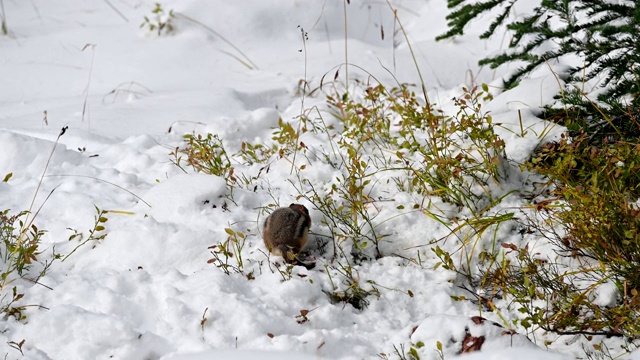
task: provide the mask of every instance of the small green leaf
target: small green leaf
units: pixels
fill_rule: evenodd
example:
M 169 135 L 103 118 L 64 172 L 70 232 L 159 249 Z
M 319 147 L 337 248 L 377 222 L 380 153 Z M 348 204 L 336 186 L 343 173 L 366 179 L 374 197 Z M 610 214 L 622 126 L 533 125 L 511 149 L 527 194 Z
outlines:
M 225 232 L 229 235 L 234 236 L 236 234 L 235 231 L 230 228 L 225 228 Z
M 7 183 L 6 182 L 14 175 L 12 173 L 9 173 L 4 177 L 3 182 Z

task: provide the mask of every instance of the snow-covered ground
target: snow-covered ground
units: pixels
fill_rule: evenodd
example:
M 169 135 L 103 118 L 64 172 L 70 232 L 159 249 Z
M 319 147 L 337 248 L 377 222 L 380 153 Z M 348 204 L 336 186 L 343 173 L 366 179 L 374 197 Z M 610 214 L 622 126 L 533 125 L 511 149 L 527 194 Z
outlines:
M 305 203 L 291 183 L 291 164 L 284 160 L 273 163 L 258 190 L 236 189 L 232 202 L 227 199 L 225 178 L 181 171 L 170 154 L 188 133 L 217 134 L 233 154 L 244 140 L 255 144 L 269 141 L 279 120 L 295 122 L 302 109 L 327 106 L 321 90 L 303 100 L 298 93 L 305 79 L 315 89 L 323 78 L 346 77 L 346 60 L 350 79 L 366 83 L 374 77 L 386 85 L 421 83 L 412 55 L 386 1 L 245 0 L 241 1 L 170 0 L 161 3 L 165 12 L 174 11 L 172 33 L 159 35 L 142 24 L 145 16 L 155 22 L 153 0 L 3 0 L 9 36 L 0 36 L 0 179 L 12 172 L 9 182 L 0 182 L 0 210 L 11 209 L 13 214 L 29 208 L 35 193 L 36 226 L 45 230 L 38 262 L 52 261 L 53 253 L 68 255 L 79 243 L 78 237 L 68 240 L 76 231 L 88 237 L 99 208 L 106 211 L 105 238 L 80 247 L 66 259 L 54 261 L 38 284 L 15 281 L 26 320 L 8 316 L 0 321 L 0 357 L 38 359 L 394 359 L 414 347 L 422 359 L 440 359 L 436 343 L 441 342 L 444 359 L 456 358 L 467 333 L 487 337 L 481 352 L 461 359 L 570 359 L 584 356 L 584 339 L 576 337 L 553 338 L 548 348 L 521 335 L 506 334 L 497 313 L 483 312 L 469 302 L 454 301 L 450 296 L 463 294 L 451 282 L 453 275 L 442 268 L 432 269 L 438 261 L 425 244 L 448 233 L 445 228 L 418 211 L 395 217 L 406 193 L 383 205 L 380 230 L 389 235 L 381 245 L 389 256 L 352 266 L 360 283 L 379 292 L 362 311 L 341 303 L 333 304 L 326 294 L 340 276 L 340 268 L 320 251 L 315 269 L 296 266 L 287 282 L 266 253 L 260 233 L 267 209 L 301 201 L 311 210 L 313 244 L 330 235 L 313 203 Z M 447 112 L 463 85 L 486 83 L 498 86 L 507 69 L 480 69 L 476 61 L 503 46 L 499 39 L 480 42 L 474 34 L 438 43 L 433 38 L 445 30 L 445 0 L 391 1 L 406 32 L 431 99 Z M 549 103 L 559 86 L 552 75 L 542 71 L 515 90 L 498 95 L 488 106 L 497 122 L 519 126 L 518 109 L 531 136 L 522 137 L 505 131 L 506 152 L 515 161 L 525 160 L 541 139 L 536 136 L 547 125 L 534 117 L 539 106 Z M 227 227 L 246 234 L 245 273 L 254 272 L 252 281 L 240 273 L 226 274 L 211 263 L 211 247 L 228 239 Z M 311 160 L 303 176 L 318 187 L 335 180 L 336 172 Z M 307 135 L 307 146 L 321 148 L 323 138 Z M 406 261 L 418 248 L 422 261 Z M 492 321 L 477 324 L 471 318 L 480 315 Z M 12 296 L 10 286 L 1 291 Z M 66 131 L 53 146 L 64 126 Z

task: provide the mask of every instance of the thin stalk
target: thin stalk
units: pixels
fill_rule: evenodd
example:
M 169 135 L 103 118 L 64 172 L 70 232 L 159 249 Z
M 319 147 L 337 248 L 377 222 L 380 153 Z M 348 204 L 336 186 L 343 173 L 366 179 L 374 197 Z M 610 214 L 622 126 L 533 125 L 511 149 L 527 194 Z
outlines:
M 65 134 L 65 133 L 68 128 L 69 127 L 65 126 L 61 130 L 58 136 L 50 153 L 41 176 L 38 183 L 33 197 L 32 198 L 28 211 L 27 217 L 26 217 L 24 222 L 25 226 L 21 229 L 20 236 L 18 240 L 17 246 L 19 246 L 24 234 L 30 226 L 33 220 L 29 221 L 29 216 L 33 208 L 37 196 L 41 187 L 42 183 L 51 161 L 52 157 L 59 142 L 60 137 Z
M 0 17 L 1 27 L 3 35 L 8 35 L 8 28 L 6 20 L 6 15 L 4 7 L 4 3 L 3 0 L 0 0 Z
M 48 175 L 45 177 L 76 177 L 93 179 L 98 181 L 103 182 L 116 187 L 130 194 L 142 202 L 146 205 L 151 208 L 151 207 L 152 206 L 139 196 L 127 189 L 121 186 L 111 182 L 96 177 L 84 175 L 64 174 L 56 174 L 52 175 Z M 115 211 L 111 211 L 109 212 L 113 212 Z
M 344 45 L 345 49 L 344 53 L 345 59 L 345 64 L 347 64 L 345 67 L 345 83 L 347 94 L 348 92 L 349 84 L 348 63 L 349 65 L 348 56 L 348 31 L 347 8 L 347 4 L 350 3 L 350 0 L 343 0 L 344 27 Z
M 296 132 L 296 143 L 294 147 L 294 151 L 293 158 L 291 164 L 290 174 L 292 174 L 295 166 L 295 163 L 298 151 L 298 144 L 300 144 L 300 133 L 303 119 L 304 109 L 304 105 L 306 97 L 306 92 L 308 87 L 307 76 L 307 71 L 308 57 L 307 50 L 306 46 L 307 34 L 302 27 L 300 27 L 303 48 L 302 50 L 304 58 L 304 74 L 302 86 L 301 97 L 301 103 L 300 112 L 297 131 Z
M 89 71 L 89 75 L 87 85 L 85 89 L 85 94 L 82 111 L 82 122 L 84 122 L 86 111 L 87 113 L 89 91 L 91 83 L 93 69 L 95 53 L 95 49 L 96 45 L 94 44 L 87 44 L 83 47 L 82 51 L 86 50 L 89 47 L 91 47 L 92 53 L 91 62 Z M 88 131 L 91 132 L 90 123 L 90 119 L 88 116 Z
M 41 187 L 43 180 L 61 136 L 64 135 L 68 127 L 64 126 L 61 130 L 50 153 L 41 176 L 33 196 L 23 224 L 20 230 L 20 233 L 16 242 L 15 247 L 19 249 L 23 242 L 27 232 L 30 229 L 37 214 L 29 219 L 34 207 L 35 201 Z M 12 264 L 16 261 L 16 252 L 13 252 L 7 264 L 7 269 L 10 269 Z M 38 214 L 44 204 L 49 198 L 55 189 L 53 189 L 38 210 Z M 0 284 L 0 290 L 7 284 L 7 280 L 5 277 Z
M 204 28 L 219 38 L 230 46 L 240 54 L 246 61 L 247 63 L 242 62 L 246 67 L 246 63 L 251 64 L 252 68 L 251 69 L 259 70 L 258 66 L 245 54 L 236 46 L 220 34 L 214 30 L 210 27 L 199 21 L 193 18 L 178 12 L 173 12 L 177 17 L 181 17 L 198 25 Z
M 419 67 L 417 61 L 415 54 L 410 42 L 407 34 L 397 14 L 397 9 L 394 9 L 389 0 L 386 0 L 386 2 L 392 11 L 394 15 L 395 20 L 399 26 L 407 43 L 413 61 L 420 79 L 422 92 L 425 100 L 430 108 L 430 103 L 429 99 L 427 95 L 426 86 L 422 75 Z
M 108 6 L 122 18 L 125 22 L 129 22 L 128 18 L 121 12 L 108 0 L 103 0 Z

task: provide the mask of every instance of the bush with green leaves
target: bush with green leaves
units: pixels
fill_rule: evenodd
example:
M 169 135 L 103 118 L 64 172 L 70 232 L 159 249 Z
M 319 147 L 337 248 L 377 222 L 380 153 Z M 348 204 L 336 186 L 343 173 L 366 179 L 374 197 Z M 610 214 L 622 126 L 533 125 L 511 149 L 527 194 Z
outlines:
M 24 320 L 26 316 L 22 314 L 26 307 L 16 304 L 24 295 L 17 290 L 19 281 L 25 279 L 36 284 L 40 277 L 44 275 L 51 263 L 45 263 L 42 269 L 35 273 L 31 272 L 33 263 L 37 261 L 40 254 L 40 245 L 41 239 L 45 232 L 37 227 L 29 217 L 29 212 L 25 211 L 15 214 L 10 213 L 10 210 L 0 211 L 0 259 L 2 267 L 0 282 L 0 312 L 9 316 L 13 316 L 18 320 Z
M 547 118 L 567 126 L 570 131 L 559 141 L 543 145 L 526 165 L 528 170 L 546 177 L 547 182 L 540 193 L 530 195 L 535 201 L 529 209 L 522 209 L 525 218 L 518 226 L 523 236 L 534 234 L 550 242 L 557 253 L 555 257 L 512 244 L 502 244 L 505 253 L 497 258 L 489 252 L 490 265 L 473 284 L 484 291 L 475 300 L 484 310 L 495 310 L 494 301 L 506 299 L 522 316 L 512 324 L 531 330 L 540 329 L 562 334 L 622 336 L 634 339 L 640 331 L 637 325 L 640 312 L 638 265 L 640 258 L 638 173 L 640 161 L 638 106 L 640 56 L 637 50 L 640 33 L 640 4 L 632 1 L 613 2 L 609 1 L 540 0 L 531 13 L 513 19 L 511 12 L 522 1 L 514 0 L 477 1 L 473 0 L 449 0 L 449 31 L 438 38 L 443 39 L 462 34 L 472 20 L 490 12 L 495 15 L 480 38 L 490 38 L 503 25 L 512 36 L 509 49 L 497 55 L 483 59 L 480 64 L 495 67 L 512 62 L 521 65 L 506 81 L 507 87 L 512 87 L 537 68 L 555 60 L 574 65 L 559 75 L 571 85 L 560 91 L 565 108 L 547 108 Z M 614 284 L 618 294 L 613 304 L 594 303 L 599 286 Z M 446 250 L 435 248 L 445 267 L 464 273 Z M 585 82 L 600 84 L 603 88 L 593 100 L 583 91 Z M 571 63 L 571 57 L 580 61 Z
M 361 278 L 355 266 L 349 262 L 348 257 L 343 255 L 341 261 L 337 261 L 335 266 L 330 268 L 328 265 L 325 265 L 325 271 L 329 279 L 331 286 L 331 290 L 326 291 L 329 298 L 332 303 L 339 303 L 350 304 L 356 309 L 361 310 L 366 308 L 370 302 L 368 298 L 372 296 L 379 298 L 380 293 L 376 286 L 375 280 L 365 280 Z M 342 279 L 341 283 L 337 283 L 333 278 L 337 275 Z
M 401 360 L 420 360 L 418 350 L 424 348 L 425 344 L 420 341 L 414 344 L 413 343 L 409 344 L 409 351 L 405 350 L 405 345 L 401 344 L 398 346 L 394 345 L 394 355 L 398 357 Z M 441 359 L 444 359 L 444 355 L 442 351 L 442 345 L 438 340 L 437 345 L 437 353 Z M 389 356 L 386 354 L 380 354 L 382 359 L 389 359 Z
M 528 163 L 529 168 L 546 176 L 551 190 L 550 198 L 540 202 L 536 207 L 557 231 L 548 231 L 544 234 L 557 248 L 561 259 L 556 263 L 541 262 L 534 256 L 526 256 L 526 250 L 518 249 L 525 266 L 520 269 L 530 268 L 529 274 L 538 274 L 529 283 L 547 295 L 553 290 L 556 296 L 560 294 L 547 314 L 538 320 L 541 328 L 560 333 L 568 332 L 622 336 L 634 338 L 640 331 L 638 320 L 640 312 L 640 142 L 617 141 L 596 146 L 589 143 L 587 134 L 583 132 L 571 138 L 564 136 L 557 142 L 545 144 Z M 594 289 L 606 282 L 614 283 L 619 295 L 614 304 L 600 305 L 592 303 Z M 573 268 L 563 267 L 567 262 L 578 263 Z M 540 309 L 526 308 L 529 313 L 540 313 Z
M 108 234 L 105 230 L 106 230 L 105 224 L 106 224 L 108 220 L 107 215 L 109 211 L 101 209 L 94 205 L 96 213 L 94 217 L 94 223 L 92 229 L 89 230 L 89 236 L 85 238 L 85 234 L 74 229 L 69 228 L 73 233 L 68 240 L 70 241 L 74 240 L 79 242 L 69 253 L 62 258 L 63 263 L 67 259 L 80 248 L 91 242 L 97 242 L 105 239 Z
M 631 104 L 636 108 L 640 103 L 638 96 L 640 92 L 640 53 L 638 49 L 640 38 L 640 4 L 635 1 L 580 0 L 540 0 L 532 2 L 535 6 L 531 12 L 516 17 L 511 14 L 518 5 L 532 5 L 529 1 L 509 0 L 448 0 L 448 7 L 452 10 L 447 17 L 449 30 L 436 38 L 440 40 L 463 34 L 469 23 L 489 13 L 494 16 L 479 38 L 486 39 L 494 36 L 501 27 L 505 27 L 510 36 L 508 49 L 496 55 L 481 59 L 480 64 L 494 68 L 507 63 L 522 65 L 506 79 L 506 88 L 513 87 L 525 76 L 546 63 L 558 60 L 570 66 L 566 72 L 558 75 L 572 83 L 569 92 L 578 95 L 572 100 L 568 95 L 564 101 L 576 101 L 580 104 L 584 103 L 583 82 L 594 80 L 605 89 L 599 92 L 598 100 L 618 108 Z
M 228 193 L 227 197 L 233 201 L 233 190 L 239 181 L 234 175 L 235 169 L 231 163 L 231 159 L 223 143 L 223 140 L 216 134 L 207 133 L 206 136 L 199 134 L 184 134 L 183 139 L 186 144 L 184 147 L 176 147 L 171 154 L 173 158 L 172 162 L 181 169 L 186 172 L 183 167 L 184 161 L 188 167 L 196 171 L 221 177 L 226 180 Z
M 187 135 L 184 139 L 188 146 L 173 153 L 177 164 L 186 162 L 197 170 L 228 178 L 232 162 L 255 166 L 268 166 L 283 160 L 291 164 L 290 184 L 298 195 L 313 205 L 320 217 L 319 226 L 328 232 L 318 237 L 332 243 L 329 255 L 335 279 L 331 279 L 332 289 L 326 291 L 332 300 L 348 303 L 359 309 L 367 306 L 369 297 L 377 294 L 374 281 L 358 277 L 357 267 L 361 262 L 390 255 L 382 243 L 392 241 L 391 234 L 381 230 L 384 223 L 407 212 L 421 212 L 450 228 L 453 246 L 463 250 L 468 272 L 478 251 L 496 251 L 495 239 L 490 249 L 479 249 L 482 237 L 493 236 L 500 224 L 511 219 L 514 214 L 497 212 L 494 208 L 512 191 L 502 186 L 510 166 L 504 152 L 504 142 L 497 134 L 490 114 L 483 110 L 482 103 L 491 100 L 486 86 L 466 89 L 456 101 L 459 111 L 451 117 L 433 110 L 433 105 L 420 103 L 406 85 L 388 89 L 378 84 L 350 93 L 335 91 L 328 93 L 326 107 L 307 111 L 293 122 L 279 121 L 270 143 L 254 144 L 243 142 L 240 152 L 229 155 L 222 145 L 222 139 L 214 135 Z M 315 183 L 305 176 L 306 169 L 315 166 L 329 167 L 335 174 L 327 182 Z M 395 202 L 392 195 L 400 192 L 415 194 L 416 199 L 427 199 L 416 203 L 393 205 L 395 211 L 389 211 L 387 204 Z M 235 257 L 225 244 L 215 246 L 216 263 L 225 264 L 221 259 Z M 245 168 L 238 166 L 233 174 L 237 178 L 253 178 L 244 174 Z M 269 191 L 270 187 L 256 184 L 252 191 Z M 430 199 L 440 197 L 444 204 L 436 205 Z M 269 174 L 265 171 L 264 176 L 267 183 Z M 452 219 L 449 213 L 459 213 Z
M 443 268 L 457 273 L 455 284 L 469 292 L 481 311 L 496 311 L 507 326 L 524 329 L 531 335 L 538 329 L 561 334 L 632 336 L 638 333 L 640 242 L 638 238 L 640 183 L 640 145 L 628 141 L 603 139 L 599 146 L 594 146 L 585 132 L 575 131 L 556 142 L 542 146 L 528 163 L 519 168 L 506 157 L 504 141 L 498 136 L 495 123 L 483 104 L 491 99 L 486 86 L 469 87 L 454 101 L 459 111 L 451 116 L 435 110 L 432 104 L 421 103 L 407 85 L 392 88 L 376 85 L 363 89 L 361 93 L 329 93 L 326 108 L 307 112 L 295 122 L 280 120 L 269 143 L 253 144 L 243 143 L 239 153 L 227 155 L 219 137 L 190 135 L 184 138 L 192 149 L 181 152 L 191 165 L 208 164 L 203 170 L 219 176 L 228 176 L 232 163 L 267 167 L 284 160 L 291 165 L 291 176 L 288 180 L 297 195 L 311 203 L 320 218 L 319 225 L 326 233 L 318 236 L 331 239 L 333 252 L 324 264 L 330 287 L 324 291 L 332 302 L 345 303 L 362 310 L 379 293 L 374 279 L 361 278 L 358 265 L 365 261 L 386 256 L 384 242 L 393 240 L 392 234 L 382 233 L 380 225 L 390 219 L 381 217 L 386 204 L 395 200 L 387 194 L 404 192 L 424 200 L 419 204 L 408 204 L 409 211 L 418 211 L 444 225 L 449 231 L 448 235 L 428 242 Z M 244 263 L 242 235 L 227 230 L 229 240 L 213 247 L 214 263 L 227 273 L 240 272 L 235 266 Z M 529 190 L 513 190 L 513 178 L 506 180 L 517 171 L 524 171 L 545 182 Z M 335 174 L 330 182 L 315 184 L 305 176 L 306 169 L 314 166 L 330 167 Z M 599 287 L 614 283 L 620 293 L 616 304 L 594 303 Z M 532 200 L 532 205 L 506 209 L 498 205 L 511 195 Z M 558 256 L 543 253 L 526 242 L 542 240 L 552 245 Z M 500 234 L 517 232 L 523 237 L 522 245 L 505 243 Z M 292 279 L 292 268 L 276 267 L 284 282 Z M 398 205 L 392 218 L 403 215 L 404 205 Z M 257 186 L 253 191 L 269 191 L 270 187 Z M 239 169 L 234 176 L 243 177 Z
M 206 137 L 200 134 L 187 134 L 183 136 L 186 146 L 182 148 L 176 148 L 173 154 L 175 158 L 174 164 L 180 166 L 182 158 L 181 153 L 186 155 L 186 163 L 196 171 L 223 177 L 230 177 L 233 171 L 230 159 L 222 140 L 217 134 L 206 133 Z
M 106 217 L 107 211 L 95 207 L 97 213 L 93 229 L 89 230 L 90 237 L 83 239 L 83 234 L 75 230 L 68 240 L 78 239 L 81 243 L 76 246 L 64 257 L 52 248 L 52 256 L 43 260 L 39 259 L 42 253 L 41 241 L 45 231 L 38 228 L 35 223 L 36 218 L 42 208 L 55 189 L 51 190 L 45 201 L 38 210 L 32 213 L 33 207 L 45 174 L 60 138 L 65 134 L 68 127 L 64 126 L 61 130 L 50 153 L 43 173 L 33 196 L 29 209 L 13 214 L 9 208 L 0 212 L 0 266 L 2 267 L 0 275 L 0 313 L 4 313 L 8 316 L 13 316 L 18 320 L 27 319 L 23 313 L 26 306 L 17 302 L 25 297 L 18 289 L 18 285 L 22 286 L 26 282 L 33 284 L 39 284 L 39 280 L 47 273 L 54 261 L 59 260 L 64 261 L 79 248 L 91 241 L 99 241 L 106 237 L 104 224 L 108 221 Z M 20 343 L 10 343 L 11 346 L 21 351 L 24 340 Z M 1 182 L 8 183 L 14 174 L 8 173 Z
M 300 195 L 313 203 L 324 216 L 323 224 L 330 230 L 335 258 L 339 254 L 340 247 L 347 243 L 352 245 L 350 254 L 358 261 L 368 258 L 379 258 L 383 256 L 380 247 L 380 240 L 386 235 L 378 233 L 376 225 L 379 211 L 375 204 L 384 198 L 374 198 L 377 194 L 374 189 L 380 173 L 392 169 L 384 152 L 393 145 L 389 142 L 390 121 L 383 108 L 390 106 L 379 98 L 384 91 L 382 87 L 376 88 L 372 87 L 367 89 L 359 101 L 345 93 L 341 95 L 335 94 L 327 96 L 328 112 L 339 122 L 334 126 L 326 126 L 326 121 L 320 116 L 316 121 L 320 124 L 312 126 L 312 132 L 325 136 L 331 150 L 322 157 L 338 174 L 328 186 L 319 187 L 301 176 L 298 177 L 299 181 L 295 186 Z
M 140 28 L 146 28 L 152 32 L 157 32 L 158 36 L 164 35 L 168 35 L 174 31 L 174 21 L 175 17 L 174 12 L 172 9 L 166 12 L 163 7 L 160 3 L 155 3 L 155 7 L 152 11 L 152 17 L 144 16 L 144 21 L 141 23 Z
M 0 277 L 0 312 L 10 316 L 14 316 L 18 321 L 27 319 L 23 312 L 27 306 L 18 304 L 25 294 L 19 292 L 19 286 L 22 287 L 24 281 L 34 284 L 38 284 L 40 279 L 44 276 L 56 260 L 66 261 L 76 250 L 90 242 L 103 240 L 107 236 L 104 225 L 108 220 L 106 216 L 107 211 L 96 208 L 97 213 L 93 227 L 89 232 L 89 236 L 85 240 L 83 234 L 74 230 L 74 234 L 69 237 L 69 241 L 76 240 L 81 241 L 66 256 L 56 253 L 54 248 L 51 258 L 41 259 L 42 252 L 41 241 L 45 231 L 37 227 L 34 222 L 35 218 L 30 212 L 24 211 L 17 213 L 12 213 L 8 209 L 0 212 L 0 263 L 2 270 Z
M 240 231 L 233 230 L 232 228 L 224 228 L 228 238 L 223 242 L 209 247 L 212 257 L 208 262 L 221 269 L 225 274 L 238 273 L 243 274 L 250 280 L 254 279 L 253 271 L 245 274 L 245 260 L 243 257 L 243 249 L 246 245 L 247 235 Z
M 514 227 L 522 236 L 523 246 L 502 242 L 503 253 L 484 253 L 490 264 L 461 286 L 469 291 L 481 311 L 497 311 L 496 303 L 502 304 L 502 309 L 519 315 L 504 323 L 510 327 L 523 328 L 529 333 L 539 330 L 562 335 L 604 336 L 637 339 L 640 329 L 637 322 L 640 315 L 639 274 L 640 252 L 640 216 L 639 198 L 640 144 L 616 140 L 599 148 L 589 143 L 587 134 L 583 132 L 575 137 L 564 135 L 559 141 L 543 145 L 524 167 L 545 177 L 547 182 L 531 195 L 532 205 L 522 209 Z M 446 269 L 466 273 L 448 252 L 436 247 L 436 253 Z M 616 289 L 608 295 L 600 295 L 600 288 Z M 553 247 L 540 246 L 540 239 Z
M 435 195 L 461 208 L 467 209 L 473 214 L 478 214 L 498 203 L 505 194 L 499 186 L 506 176 L 506 156 L 504 150 L 504 141 L 496 134 L 491 115 L 483 111 L 482 103 L 493 99 L 484 84 L 481 90 L 479 87 L 463 88 L 463 95 L 454 100 L 458 110 L 456 116 L 447 116 L 433 112 L 430 106 L 418 107 L 414 95 L 406 93 L 406 88 L 402 96 L 402 102 L 398 102 L 394 108 L 398 113 L 402 121 L 399 133 L 401 137 L 397 156 L 404 161 L 407 168 L 410 189 L 428 195 Z

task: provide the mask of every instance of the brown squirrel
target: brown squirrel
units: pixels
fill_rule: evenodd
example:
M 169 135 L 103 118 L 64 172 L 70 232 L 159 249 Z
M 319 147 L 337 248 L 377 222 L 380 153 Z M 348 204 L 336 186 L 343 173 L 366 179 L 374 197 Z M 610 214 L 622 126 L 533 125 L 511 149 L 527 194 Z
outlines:
M 288 207 L 278 208 L 270 215 L 266 219 L 264 223 L 263 236 L 265 245 L 270 252 L 276 255 L 282 256 L 287 263 L 294 263 L 298 262 L 297 256 L 308 241 L 308 235 L 311 224 L 311 220 L 308 209 L 304 206 L 300 204 L 292 204 Z

